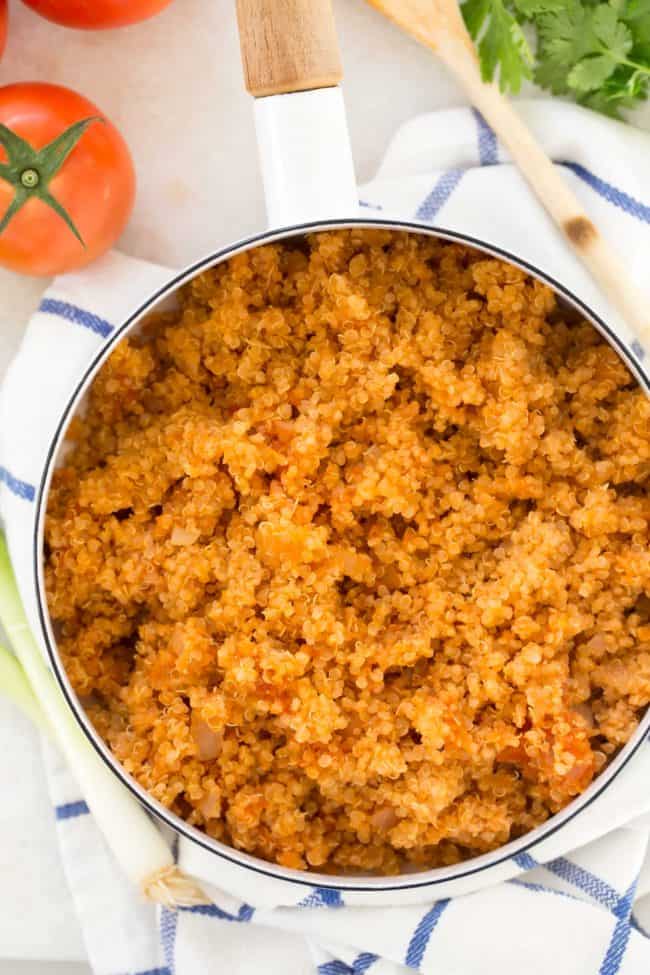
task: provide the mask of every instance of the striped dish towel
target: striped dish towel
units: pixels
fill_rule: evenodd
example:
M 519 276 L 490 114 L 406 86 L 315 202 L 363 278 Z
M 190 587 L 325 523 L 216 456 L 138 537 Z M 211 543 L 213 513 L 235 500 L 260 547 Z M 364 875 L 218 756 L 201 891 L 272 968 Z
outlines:
M 139 901 L 114 864 L 74 782 L 56 753 L 44 746 L 62 859 L 96 975 L 198 975 L 224 969 L 232 973 L 317 972 L 321 975 L 384 975 L 408 969 L 445 975 L 524 972 L 535 975 L 641 975 L 650 971 L 650 745 L 645 742 L 611 788 L 569 823 L 525 854 L 473 877 L 450 898 L 444 890 L 364 895 L 282 883 L 235 867 L 183 840 L 176 842 L 180 865 L 203 880 L 215 899 L 211 907 L 159 912 Z M 487 124 L 471 109 L 458 109 L 420 117 L 403 127 L 393 141 L 375 179 L 359 191 L 368 213 L 431 221 L 442 227 L 477 235 L 536 264 L 567 285 L 630 339 L 506 158 Z M 46 295 L 5 381 L 0 405 L 2 506 L 16 568 L 25 593 L 30 593 L 30 555 L 35 495 L 49 442 L 62 406 L 87 362 L 129 312 L 166 280 L 168 271 L 113 254 L 85 272 L 58 281 Z M 535 102 L 520 104 L 526 119 L 643 286 L 650 244 L 649 136 L 567 104 Z

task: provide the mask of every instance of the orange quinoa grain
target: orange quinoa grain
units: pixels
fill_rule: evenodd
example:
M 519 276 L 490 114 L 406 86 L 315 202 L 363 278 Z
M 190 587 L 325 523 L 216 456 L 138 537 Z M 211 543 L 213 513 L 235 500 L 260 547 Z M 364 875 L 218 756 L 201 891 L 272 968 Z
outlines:
M 53 480 L 47 524 L 47 581 L 49 604 L 67 671 L 99 731 L 123 765 L 155 798 L 215 838 L 287 867 L 396 873 L 406 861 L 421 867 L 448 864 L 492 849 L 540 824 L 580 793 L 633 732 L 650 698 L 649 402 L 620 360 L 590 325 L 558 305 L 552 291 L 520 270 L 462 246 L 389 231 L 350 230 L 251 250 L 198 277 L 183 290 L 179 311 L 156 317 L 142 337 L 122 341 L 94 383 L 87 413 L 75 423 L 72 448 Z

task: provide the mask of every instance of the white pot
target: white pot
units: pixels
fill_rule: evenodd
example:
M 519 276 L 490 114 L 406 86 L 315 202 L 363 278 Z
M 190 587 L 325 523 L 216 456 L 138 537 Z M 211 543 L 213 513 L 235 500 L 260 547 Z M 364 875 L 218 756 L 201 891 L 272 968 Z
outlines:
M 257 98 L 254 108 L 271 229 L 208 256 L 179 274 L 132 313 L 88 367 L 61 414 L 38 491 L 32 576 L 20 582 L 26 606 L 37 606 L 42 637 L 54 671 L 71 708 L 90 741 L 111 769 L 151 812 L 213 856 L 212 881 L 232 889 L 250 884 L 250 872 L 257 873 L 260 891 L 273 890 L 272 900 L 278 902 L 277 890 L 286 887 L 288 901 L 295 900 L 296 885 L 347 890 L 346 902 L 359 904 L 404 903 L 456 895 L 502 880 L 521 870 L 513 858 L 534 850 L 537 859 L 548 859 L 566 851 L 575 841 L 575 833 L 566 827 L 605 790 L 616 789 L 616 777 L 649 732 L 650 714 L 646 715 L 630 741 L 584 793 L 539 828 L 491 853 L 449 867 L 391 877 L 339 877 L 289 870 L 228 847 L 184 822 L 152 798 L 119 764 L 89 722 L 69 682 L 60 657 L 46 603 L 42 559 L 45 515 L 52 473 L 62 457 L 64 436 L 72 418 L 82 407 L 90 384 L 118 342 L 138 329 L 144 318 L 173 298 L 179 287 L 205 270 L 251 248 L 311 232 L 352 226 L 400 229 L 458 241 L 514 263 L 546 283 L 593 324 L 635 374 L 647 393 L 650 388 L 650 379 L 618 335 L 574 294 L 530 264 L 481 240 L 418 223 L 359 218 L 357 194 L 342 93 L 337 86 Z M 208 858 L 202 855 L 201 872 L 206 874 Z

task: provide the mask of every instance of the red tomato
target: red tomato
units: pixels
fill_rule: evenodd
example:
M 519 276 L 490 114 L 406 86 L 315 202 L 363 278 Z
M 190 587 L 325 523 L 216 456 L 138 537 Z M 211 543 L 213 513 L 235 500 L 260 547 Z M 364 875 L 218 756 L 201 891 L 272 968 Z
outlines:
M 7 37 L 8 19 L 7 0 L 0 0 L 0 58 L 4 51 Z
M 64 26 L 86 29 L 96 29 L 120 27 L 144 20 L 156 14 L 171 3 L 171 0 L 24 0 L 24 2 L 42 16 Z
M 18 164 L 7 168 L 8 176 L 0 172 L 0 224 L 18 193 L 27 198 L 0 233 L 0 264 L 23 273 L 38 275 L 53 275 L 81 267 L 96 259 L 110 248 L 123 230 L 132 210 L 135 190 L 135 174 L 129 150 L 119 132 L 90 101 L 66 88 L 42 83 L 20 83 L 0 88 L 0 122 L 24 141 L 18 155 Z M 68 155 L 59 152 L 50 168 L 37 155 L 33 161 L 25 152 L 42 149 L 60 136 L 73 124 L 93 117 Z M 0 163 L 11 163 L 11 154 L 0 144 Z M 63 209 L 83 240 L 82 244 L 61 214 L 59 208 Z M 36 195 L 48 196 L 49 203 Z

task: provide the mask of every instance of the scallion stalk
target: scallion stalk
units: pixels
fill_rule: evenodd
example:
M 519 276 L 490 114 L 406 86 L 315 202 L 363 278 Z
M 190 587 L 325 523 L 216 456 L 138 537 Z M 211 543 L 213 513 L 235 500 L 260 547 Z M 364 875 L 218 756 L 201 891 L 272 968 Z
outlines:
M 118 862 L 137 887 L 149 898 L 170 907 L 187 906 L 209 902 L 200 887 L 174 864 L 172 854 L 159 831 L 139 804 L 120 783 L 95 751 L 76 721 L 44 660 L 29 627 L 17 586 L 4 536 L 0 531 L 0 621 L 11 643 L 20 666 L 18 671 L 4 660 L 4 670 L 8 676 L 7 688 L 28 701 L 25 691 L 30 692 L 52 730 L 57 743 L 77 781 L 94 818 Z
M 51 735 L 51 731 L 20 665 L 11 652 L 5 647 L 0 645 L 0 691 L 7 697 L 42 731 Z

